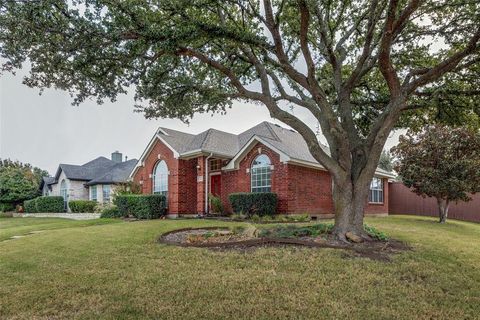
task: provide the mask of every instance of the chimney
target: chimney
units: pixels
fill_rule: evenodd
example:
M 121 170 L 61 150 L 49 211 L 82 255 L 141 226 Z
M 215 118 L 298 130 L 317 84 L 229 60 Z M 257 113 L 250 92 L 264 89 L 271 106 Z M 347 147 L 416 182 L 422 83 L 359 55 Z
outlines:
M 125 162 L 129 161 L 128 160 L 128 156 L 125 156 Z
M 111 160 L 117 163 L 121 163 L 122 161 L 122 153 L 118 152 L 120 151 L 116 151 L 111 154 Z

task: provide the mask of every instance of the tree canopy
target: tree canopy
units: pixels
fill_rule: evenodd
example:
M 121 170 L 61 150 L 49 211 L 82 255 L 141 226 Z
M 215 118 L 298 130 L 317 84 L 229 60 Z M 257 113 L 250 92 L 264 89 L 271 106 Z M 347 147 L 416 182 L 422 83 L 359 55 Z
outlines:
M 237 99 L 252 101 L 264 105 L 273 117 L 289 125 L 303 136 L 313 157 L 331 173 L 335 183 L 334 196 L 336 216 L 335 233 L 344 233 L 347 229 L 363 233 L 363 212 L 369 185 L 388 135 L 392 129 L 438 118 L 447 121 L 477 120 L 479 101 L 478 82 L 479 76 L 480 2 L 471 0 L 261 0 L 160 0 L 10 1 L 2 0 L 0 4 L 0 54 L 5 60 L 3 70 L 15 70 L 27 61 L 31 64 L 31 72 L 24 82 L 31 87 L 54 87 L 69 91 L 75 96 L 74 103 L 80 103 L 89 97 L 114 100 L 132 86 L 136 89 L 137 110 L 144 112 L 147 118 L 172 117 L 186 120 L 197 112 L 225 111 Z M 290 111 L 291 106 L 305 110 L 317 121 L 329 145 L 329 153 L 322 148 L 313 129 Z
M 471 200 L 471 195 L 480 191 L 480 131 L 461 127 L 453 128 L 440 125 L 426 127 L 418 133 L 410 131 L 405 136 L 401 136 L 399 144 L 391 150 L 398 159 L 395 169 L 399 174 L 404 184 L 419 195 L 436 198 L 439 204 L 440 216 L 440 221 L 444 223 L 448 212 L 448 203 L 453 202 Z
M 36 167 L 33 167 L 29 164 L 25 164 L 18 161 L 12 161 L 9 159 L 0 160 L 0 205 L 2 204 L 11 208 L 18 204 L 22 203 L 25 200 L 31 199 L 41 194 L 40 193 L 39 187 L 43 177 L 48 176 L 48 172 Z

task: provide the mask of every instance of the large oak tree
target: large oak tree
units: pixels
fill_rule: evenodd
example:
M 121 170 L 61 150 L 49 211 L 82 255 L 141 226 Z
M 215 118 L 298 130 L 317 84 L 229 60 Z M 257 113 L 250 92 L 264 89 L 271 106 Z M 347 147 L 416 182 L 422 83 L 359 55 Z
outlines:
M 398 124 L 408 124 L 412 118 L 421 118 L 434 108 L 444 108 L 457 115 L 468 114 L 478 107 L 478 86 L 480 23 L 480 3 L 476 0 L 381 0 L 361 1 L 315 0 L 162 0 L 10 1 L 0 0 L 0 53 L 5 60 L 4 70 L 15 70 L 28 60 L 31 64 L 31 74 L 24 80 L 28 86 L 61 88 L 75 95 L 75 104 L 93 96 L 100 102 L 107 98 L 114 100 L 118 94 L 126 92 L 129 87 L 135 87 L 139 108 L 148 117 L 175 117 L 185 120 L 197 112 L 224 111 L 236 99 L 253 101 L 264 105 L 273 117 L 289 125 L 303 136 L 313 157 L 331 172 L 334 182 L 333 195 L 336 215 L 334 233 L 343 240 L 348 231 L 364 237 L 363 218 L 369 185 L 388 135 Z M 322 149 L 314 130 L 288 110 L 292 106 L 306 110 L 316 119 L 328 143 L 330 154 Z M 457 107 L 457 97 L 461 97 L 469 103 Z M 432 106 L 434 99 L 440 99 L 445 103 Z

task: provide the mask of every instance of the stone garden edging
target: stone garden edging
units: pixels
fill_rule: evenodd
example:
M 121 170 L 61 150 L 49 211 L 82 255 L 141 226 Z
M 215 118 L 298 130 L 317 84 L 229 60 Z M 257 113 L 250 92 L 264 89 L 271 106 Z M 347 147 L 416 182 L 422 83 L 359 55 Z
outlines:
M 96 219 L 100 218 L 100 213 L 25 213 L 17 215 L 20 217 L 26 217 L 57 218 L 63 218 L 75 220 L 89 220 Z

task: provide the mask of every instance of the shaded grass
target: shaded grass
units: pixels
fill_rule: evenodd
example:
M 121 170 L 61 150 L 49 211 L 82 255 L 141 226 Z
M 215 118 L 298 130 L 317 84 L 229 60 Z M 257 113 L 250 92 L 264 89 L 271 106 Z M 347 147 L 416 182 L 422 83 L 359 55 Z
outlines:
M 10 228 L 3 224 L 6 219 L 0 219 L 0 235 L 11 229 L 45 226 L 60 223 L 62 227 L 16 240 L 0 242 L 0 319 L 61 318 L 106 319 L 169 319 L 173 318 L 194 319 L 253 319 L 305 318 L 422 319 L 475 319 L 480 312 L 480 225 L 461 222 L 450 222 L 442 226 L 427 218 L 396 216 L 384 218 L 369 218 L 367 223 L 395 238 L 410 242 L 415 250 L 394 256 L 392 264 L 352 257 L 344 250 L 296 248 L 261 248 L 251 252 L 220 252 L 197 248 L 183 248 L 158 244 L 154 240 L 162 233 L 175 229 L 193 227 L 242 225 L 238 223 L 198 220 L 123 222 L 91 226 L 80 225 L 75 221 L 52 222 L 45 219 L 8 219 Z

